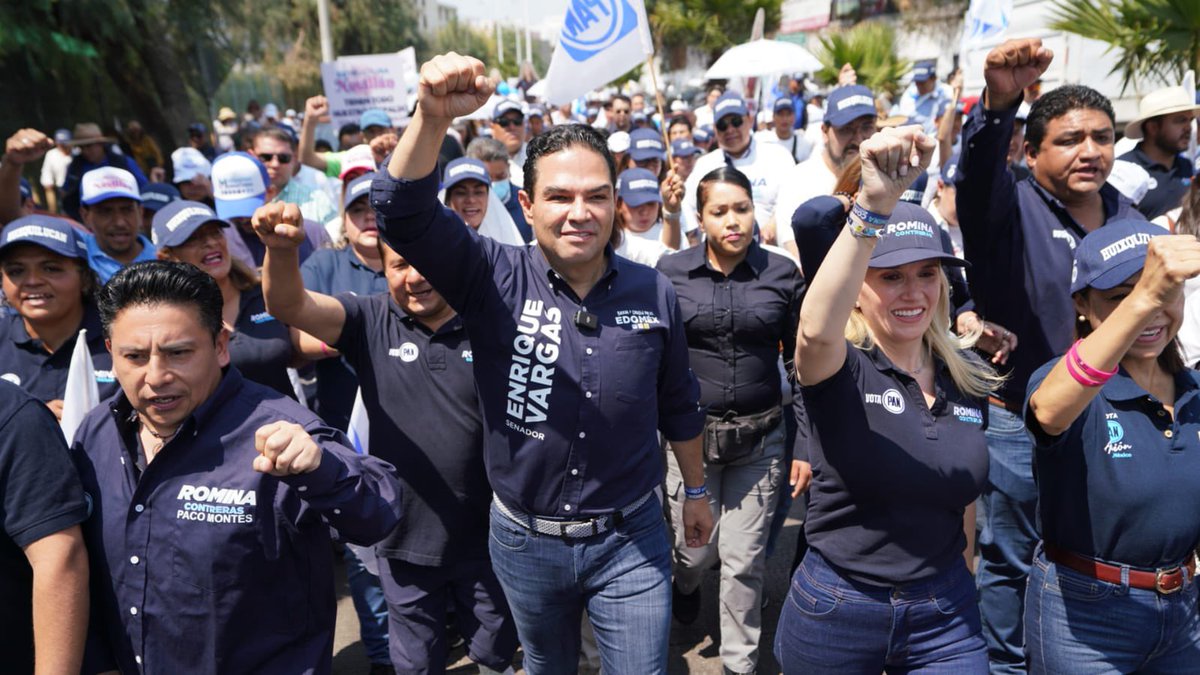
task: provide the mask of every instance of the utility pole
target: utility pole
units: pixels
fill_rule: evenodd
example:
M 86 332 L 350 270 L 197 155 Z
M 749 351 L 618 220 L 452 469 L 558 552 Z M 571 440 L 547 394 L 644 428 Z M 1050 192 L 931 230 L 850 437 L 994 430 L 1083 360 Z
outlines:
M 322 55 L 322 62 L 332 62 L 334 58 L 333 48 L 330 25 L 328 0 L 317 0 L 320 42 Z
M 532 64 L 532 49 L 531 32 L 529 16 L 529 4 L 528 0 L 523 0 L 525 31 L 526 50 L 525 55 L 525 60 Z

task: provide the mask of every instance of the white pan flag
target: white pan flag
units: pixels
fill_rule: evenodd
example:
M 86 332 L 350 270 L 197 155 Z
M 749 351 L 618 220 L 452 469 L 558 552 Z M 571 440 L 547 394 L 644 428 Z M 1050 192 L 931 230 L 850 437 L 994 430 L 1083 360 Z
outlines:
M 985 42 L 1002 36 L 1008 28 L 1013 11 L 1013 0 L 971 0 L 968 10 L 964 17 L 963 30 L 960 42 L 960 54 L 964 55 L 970 50 L 980 48 Z
M 551 105 L 559 105 L 573 100 L 617 78 L 645 61 L 655 53 L 643 0 L 569 0 L 563 26 L 545 80 L 545 98 Z
M 72 354 L 67 377 L 60 426 L 68 445 L 72 444 L 74 435 L 87 413 L 100 402 L 93 360 L 88 349 L 86 329 L 81 329 L 78 334 Z
M 347 432 L 353 448 L 358 454 L 369 455 L 369 418 L 363 402 L 361 387 L 357 392 L 348 425 Z

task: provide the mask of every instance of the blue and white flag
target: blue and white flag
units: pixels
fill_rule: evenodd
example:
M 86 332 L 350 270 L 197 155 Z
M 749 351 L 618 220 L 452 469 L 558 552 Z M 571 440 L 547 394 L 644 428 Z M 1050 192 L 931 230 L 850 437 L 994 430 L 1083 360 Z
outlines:
M 972 0 L 964 18 L 962 35 L 960 45 L 960 53 L 965 55 L 968 51 L 982 47 L 984 42 L 1002 36 L 1008 28 L 1013 11 L 1013 0 Z
M 358 454 L 369 455 L 369 418 L 363 402 L 361 388 L 357 392 L 348 424 L 347 433 L 353 448 Z
M 88 349 L 86 329 L 81 329 L 77 336 L 70 363 L 63 400 L 63 406 L 60 426 L 68 445 L 72 444 L 74 435 L 87 413 L 99 403 L 100 399 L 93 360 Z
M 652 40 L 643 0 L 569 0 L 563 26 L 546 76 L 545 97 L 550 104 L 557 105 L 571 101 L 617 78 L 642 63 L 654 53 Z

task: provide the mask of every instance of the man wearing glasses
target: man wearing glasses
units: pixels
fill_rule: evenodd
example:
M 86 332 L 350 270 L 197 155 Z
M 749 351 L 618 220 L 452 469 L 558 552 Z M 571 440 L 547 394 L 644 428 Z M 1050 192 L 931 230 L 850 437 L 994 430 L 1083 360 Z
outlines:
M 780 145 L 755 142 L 752 137 L 753 122 L 744 99 L 737 92 L 725 92 L 713 104 L 714 127 L 718 148 L 699 158 L 685 185 L 685 195 L 683 205 L 684 231 L 691 240 L 698 227 L 696 216 L 696 193 L 700 180 L 712 170 L 727 164 L 736 168 L 748 177 L 752 185 L 756 224 L 761 228 L 766 228 L 774 209 L 783 179 L 796 164 L 788 151 Z M 767 243 L 774 243 L 774 235 L 766 236 Z
M 502 100 L 495 107 L 492 114 L 492 136 L 503 143 L 509 155 L 509 177 L 513 187 L 519 190 L 524 187 L 524 177 L 523 168 L 526 156 L 526 141 L 525 116 L 521 103 L 511 100 Z
M 306 219 L 323 224 L 338 216 L 335 206 L 324 192 L 305 185 L 293 178 L 299 167 L 296 142 L 288 132 L 279 128 L 270 127 L 257 132 L 252 141 L 252 153 L 266 168 L 271 184 L 277 193 L 273 200 L 297 205 Z

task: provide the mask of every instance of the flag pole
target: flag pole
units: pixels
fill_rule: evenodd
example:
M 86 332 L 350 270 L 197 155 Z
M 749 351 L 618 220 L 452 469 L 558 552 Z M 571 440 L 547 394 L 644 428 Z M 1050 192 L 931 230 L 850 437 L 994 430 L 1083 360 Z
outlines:
M 664 98 L 658 84 L 656 70 L 654 62 L 654 54 L 652 53 L 647 56 L 647 64 L 650 74 L 652 86 L 654 90 L 656 102 L 662 115 L 663 123 L 660 129 L 666 151 L 668 163 L 668 168 L 673 168 L 673 158 L 671 146 L 668 138 L 667 111 L 665 104 Z

